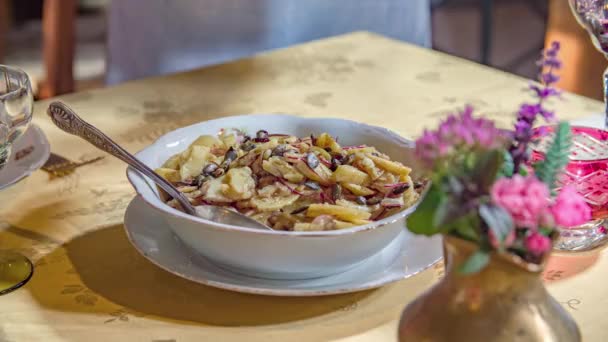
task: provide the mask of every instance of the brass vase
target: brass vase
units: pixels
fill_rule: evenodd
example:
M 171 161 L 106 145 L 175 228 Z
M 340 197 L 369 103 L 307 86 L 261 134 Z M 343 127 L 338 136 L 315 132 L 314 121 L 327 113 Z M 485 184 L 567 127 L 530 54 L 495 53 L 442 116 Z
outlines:
M 515 255 L 504 253 L 493 253 L 489 264 L 479 273 L 468 275 L 460 274 L 457 269 L 477 248 L 470 242 L 447 235 L 444 239 L 444 253 L 446 265 L 446 273 L 443 280 L 405 308 L 399 326 L 399 342 L 480 341 L 541 341 L 545 342 L 558 341 L 581 341 L 580 332 L 574 320 L 548 292 L 544 287 L 541 277 L 542 265 L 527 263 Z

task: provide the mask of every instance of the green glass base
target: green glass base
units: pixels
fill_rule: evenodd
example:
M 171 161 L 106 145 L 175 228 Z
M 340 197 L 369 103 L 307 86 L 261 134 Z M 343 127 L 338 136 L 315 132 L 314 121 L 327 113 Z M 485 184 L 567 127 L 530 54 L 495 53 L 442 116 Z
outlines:
M 33 265 L 29 259 L 21 254 L 9 251 L 0 251 L 0 295 L 6 294 L 15 290 L 27 283 L 33 274 Z

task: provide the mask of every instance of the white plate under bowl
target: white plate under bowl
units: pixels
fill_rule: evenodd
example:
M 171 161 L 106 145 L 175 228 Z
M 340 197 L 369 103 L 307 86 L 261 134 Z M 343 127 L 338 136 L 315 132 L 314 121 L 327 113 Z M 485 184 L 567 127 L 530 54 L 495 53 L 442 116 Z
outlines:
M 43 166 L 50 154 L 50 145 L 43 132 L 38 126 L 31 124 L 21 137 L 13 144 L 11 157 L 8 163 L 0 171 L 0 190 L 3 190 L 18 182 Z
M 441 237 L 430 238 L 414 236 L 405 229 L 383 250 L 352 269 L 332 276 L 301 280 L 273 280 L 252 277 L 231 272 L 217 266 L 198 254 L 190 251 L 170 229 L 160 214 L 150 208 L 138 195 L 131 202 L 126 211 L 124 223 L 128 238 L 135 248 L 150 261 L 164 270 L 181 277 L 201 284 L 238 292 L 277 296 L 319 296 L 353 292 L 376 288 L 400 280 L 411 277 L 437 263 L 442 257 Z

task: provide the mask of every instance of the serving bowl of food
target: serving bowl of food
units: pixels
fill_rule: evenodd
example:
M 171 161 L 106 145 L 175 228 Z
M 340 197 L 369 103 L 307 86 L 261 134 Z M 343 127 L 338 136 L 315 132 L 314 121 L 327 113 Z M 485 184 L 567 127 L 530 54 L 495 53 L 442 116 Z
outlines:
M 266 230 L 222 224 L 186 214 L 180 210 L 178 204 L 157 188 L 151 180 L 133 169 L 128 168 L 127 177 L 137 192 L 151 209 L 159 213 L 184 245 L 217 265 L 242 274 L 271 279 L 301 279 L 325 276 L 342 272 L 359 264 L 381 251 L 404 230 L 406 217 L 414 211 L 425 185 L 416 172 L 412 142 L 386 129 L 342 119 L 324 118 L 306 118 L 288 115 L 246 115 L 228 117 L 199 123 L 172 131 L 138 153 L 136 157 L 179 188 L 194 205 L 219 205 L 241 212 L 272 228 Z

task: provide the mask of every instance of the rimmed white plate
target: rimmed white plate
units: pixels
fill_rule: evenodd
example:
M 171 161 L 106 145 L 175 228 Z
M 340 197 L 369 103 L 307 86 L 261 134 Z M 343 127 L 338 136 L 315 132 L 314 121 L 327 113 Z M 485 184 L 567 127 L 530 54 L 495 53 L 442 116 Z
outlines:
M 126 210 L 125 219 L 125 230 L 130 241 L 137 250 L 150 261 L 165 270 L 183 278 L 206 285 L 233 291 L 274 296 L 316 296 L 355 292 L 379 287 L 400 280 L 411 277 L 440 261 L 442 257 L 441 239 L 438 237 L 430 238 L 415 236 L 404 229 L 394 241 L 379 253 L 346 272 L 326 277 L 301 280 L 274 280 L 251 277 L 225 270 L 215 265 L 186 247 L 172 232 L 159 214 L 153 210 L 138 196 L 133 199 Z
M 13 144 L 11 157 L 8 163 L 0 171 L 0 190 L 3 190 L 18 182 L 43 166 L 50 154 L 50 145 L 43 132 L 38 126 L 31 124 L 21 137 Z

